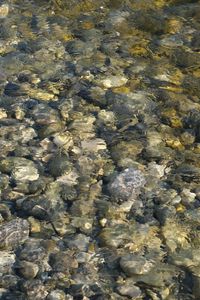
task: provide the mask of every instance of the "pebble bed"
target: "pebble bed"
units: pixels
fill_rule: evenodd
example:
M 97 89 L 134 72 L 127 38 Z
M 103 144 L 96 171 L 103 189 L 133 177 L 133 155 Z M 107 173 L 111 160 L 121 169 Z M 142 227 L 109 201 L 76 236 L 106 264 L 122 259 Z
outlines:
M 6 0 L 0 2 L 0 299 L 5 300 L 200 300 L 200 33 L 200 1 L 168 0 L 102 0 L 65 0 L 39 1 Z

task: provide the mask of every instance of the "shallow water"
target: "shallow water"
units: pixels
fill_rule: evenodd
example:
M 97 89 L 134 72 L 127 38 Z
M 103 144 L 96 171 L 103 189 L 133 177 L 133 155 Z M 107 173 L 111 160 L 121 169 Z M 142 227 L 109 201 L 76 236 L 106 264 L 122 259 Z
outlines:
M 200 299 L 200 187 L 200 70 L 200 34 L 200 1 L 169 0 L 83 1 L 17 1 L 0 2 L 0 191 L 0 299 L 93 300 L 114 299 L 173 300 Z

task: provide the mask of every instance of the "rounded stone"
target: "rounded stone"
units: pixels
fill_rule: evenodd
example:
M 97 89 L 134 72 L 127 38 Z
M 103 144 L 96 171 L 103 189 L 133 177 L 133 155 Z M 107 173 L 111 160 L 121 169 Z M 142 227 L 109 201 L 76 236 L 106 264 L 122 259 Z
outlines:
M 109 184 L 108 188 L 112 198 L 116 200 L 123 201 L 130 200 L 134 200 L 137 195 L 140 188 L 144 186 L 145 182 L 145 178 L 141 171 L 133 168 L 127 168 L 115 177 L 115 179 Z
M 16 256 L 15 258 L 15 254 L 7 251 L 1 251 L 0 254 L 0 267 L 1 273 L 10 273 L 15 262 Z
M 126 280 L 125 284 L 122 285 L 117 288 L 118 291 L 121 295 L 131 297 L 132 300 L 137 299 L 141 299 L 137 297 L 141 297 L 142 294 L 140 288 L 134 285 L 133 282 L 128 282 L 128 280 Z
M 149 272 L 153 266 L 153 263 L 145 259 L 145 257 L 133 254 L 129 254 L 124 256 L 120 259 L 120 266 L 125 273 L 126 275 L 131 276 L 137 274 L 144 274 Z
M 65 297 L 65 293 L 61 290 L 53 290 L 53 292 L 52 290 L 48 296 L 47 295 L 47 300 L 63 300 L 67 299 Z
M 39 270 L 39 269 L 38 265 L 31 262 L 25 261 L 20 261 L 18 264 L 17 268 L 18 268 L 20 275 L 21 275 L 26 279 L 31 279 L 35 278 Z
M 18 218 L 16 219 L 14 219 L 0 226 L 0 247 L 2 248 L 11 249 L 15 249 L 27 239 L 28 239 L 29 233 L 29 223 L 25 220 Z

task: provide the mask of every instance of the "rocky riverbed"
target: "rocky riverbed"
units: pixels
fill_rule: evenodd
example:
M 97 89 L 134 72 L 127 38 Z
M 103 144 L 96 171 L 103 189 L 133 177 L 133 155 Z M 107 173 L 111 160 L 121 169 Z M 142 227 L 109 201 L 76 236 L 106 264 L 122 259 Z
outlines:
M 183 300 L 200 300 L 200 91 L 200 1 L 169 0 L 133 0 L 119 1 L 108 0 L 38 1 L 5 0 L 0 2 L 0 221 L 0 299 L 5 300 Z

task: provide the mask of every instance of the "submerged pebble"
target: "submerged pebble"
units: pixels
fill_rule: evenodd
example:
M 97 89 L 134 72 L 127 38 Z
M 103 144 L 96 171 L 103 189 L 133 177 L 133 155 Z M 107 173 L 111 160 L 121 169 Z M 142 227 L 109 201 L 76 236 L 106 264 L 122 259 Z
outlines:
M 113 181 L 109 184 L 108 188 L 112 198 L 117 201 L 123 202 L 122 201 L 130 200 L 134 201 L 138 194 L 140 190 L 140 188 L 144 186 L 145 182 L 145 178 L 141 171 L 131 168 L 127 168 L 113 179 Z
M 0 246 L 1 248 L 10 249 L 15 249 L 21 244 L 28 239 L 29 235 L 29 222 L 23 219 L 17 218 L 5 223 L 0 226 Z

